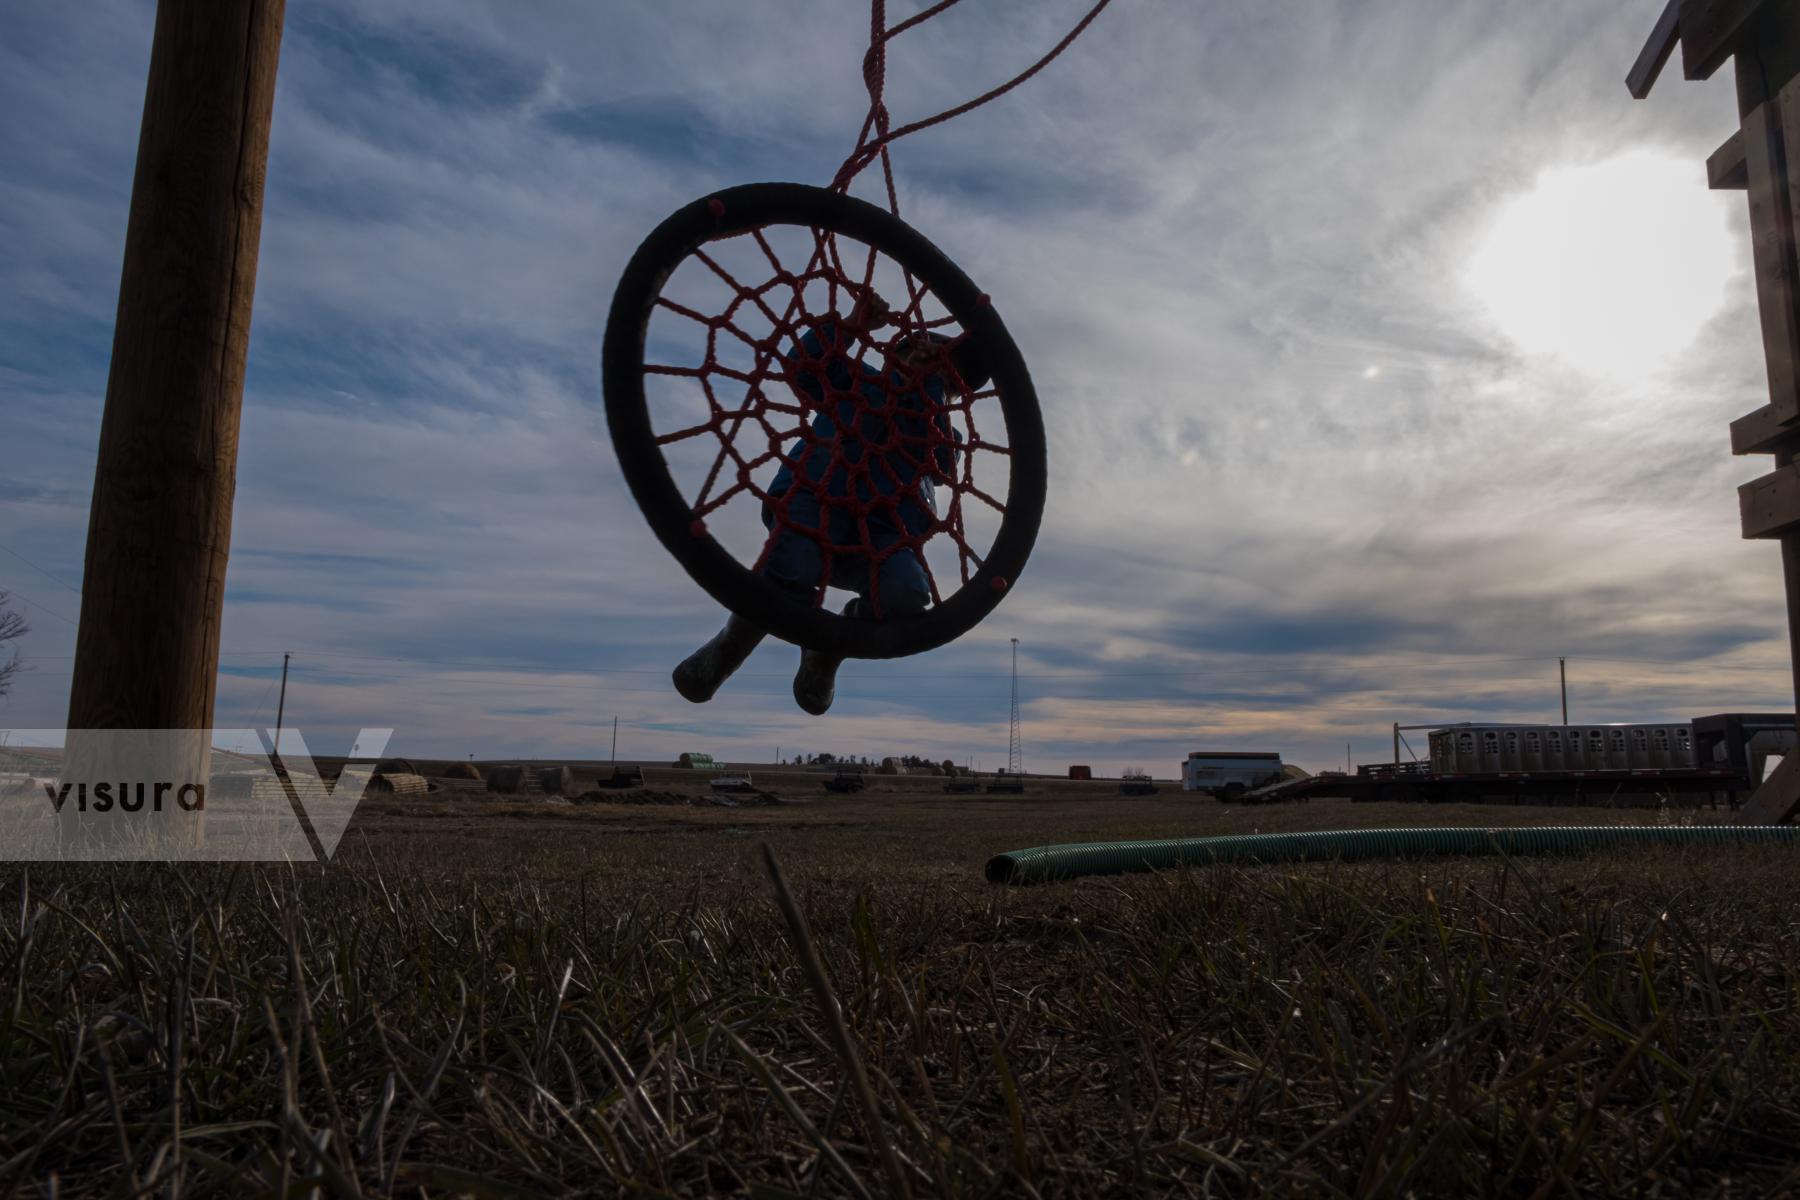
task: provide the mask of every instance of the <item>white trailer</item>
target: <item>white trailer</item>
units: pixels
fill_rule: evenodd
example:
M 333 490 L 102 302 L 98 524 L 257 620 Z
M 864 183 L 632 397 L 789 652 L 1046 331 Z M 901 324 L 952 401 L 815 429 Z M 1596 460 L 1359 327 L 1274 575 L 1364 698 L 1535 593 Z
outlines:
M 1182 768 L 1183 791 L 1206 793 L 1221 797 L 1231 797 L 1280 780 L 1283 776 L 1283 766 L 1280 754 L 1273 752 L 1203 752 L 1190 752 Z

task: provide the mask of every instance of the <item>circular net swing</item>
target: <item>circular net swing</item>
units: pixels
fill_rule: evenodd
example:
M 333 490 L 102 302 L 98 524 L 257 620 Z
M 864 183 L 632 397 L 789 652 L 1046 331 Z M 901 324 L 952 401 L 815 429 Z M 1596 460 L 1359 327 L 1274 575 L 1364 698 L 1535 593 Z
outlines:
M 887 42 L 958 2 L 946 0 L 889 29 L 883 0 L 872 0 L 871 48 L 863 66 L 871 103 L 855 148 L 828 188 L 788 183 L 748 184 L 698 199 L 670 215 L 638 246 L 617 287 L 606 330 L 602 370 L 609 430 L 627 483 L 658 539 L 705 590 L 729 610 L 786 641 L 843 657 L 886 658 L 920 653 L 954 640 L 990 613 L 1017 580 L 1035 542 L 1046 491 L 1045 433 L 1028 369 L 993 303 L 944 253 L 900 218 L 888 146 L 901 136 L 945 121 L 1015 88 L 1057 56 L 1110 1 L 1099 0 L 1067 37 L 1027 71 L 971 102 L 893 129 L 883 99 Z M 879 160 L 888 208 L 847 195 L 852 179 Z M 832 587 L 866 597 L 856 615 L 837 615 L 827 603 Z

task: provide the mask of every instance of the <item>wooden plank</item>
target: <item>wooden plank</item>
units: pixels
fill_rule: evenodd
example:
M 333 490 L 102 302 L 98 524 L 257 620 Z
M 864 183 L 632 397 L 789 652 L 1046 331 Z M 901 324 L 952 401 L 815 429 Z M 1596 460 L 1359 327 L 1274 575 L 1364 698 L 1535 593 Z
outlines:
M 1682 46 L 1684 76 L 1690 80 L 1707 79 L 1737 51 L 1740 37 L 1750 23 L 1772 0 L 1684 0 L 1679 17 L 1679 35 Z
M 1737 35 L 1734 59 L 1739 118 L 1751 108 L 1775 97 L 1793 80 L 1800 77 L 1800 0 L 1771 0 Z
M 1776 538 L 1786 532 L 1800 528 L 1800 464 L 1781 467 L 1767 475 L 1738 487 L 1743 537 L 1747 539 Z
M 1796 77 L 1783 87 L 1775 101 L 1778 123 L 1783 133 L 1789 222 L 1788 235 L 1788 246 L 1793 265 L 1800 266 L 1800 77 Z
M 1743 190 L 1748 188 L 1748 177 L 1743 132 L 1741 128 L 1731 135 L 1707 160 L 1709 187 L 1714 190 Z
M 1633 97 L 1640 100 L 1647 97 L 1670 56 L 1679 37 L 1678 20 L 1682 0 L 1669 0 L 1627 77 L 1627 87 Z
M 1741 809 L 1738 818 L 1739 823 L 1763 825 L 1784 824 L 1794 821 L 1800 814 L 1800 753 L 1791 753 L 1784 756 Z
M 1800 439 L 1800 421 L 1785 422 L 1778 419 L 1772 406 L 1766 405 L 1732 422 L 1730 427 L 1732 451 L 1736 456 L 1760 453 L 1773 453 L 1791 439 Z
M 1790 650 L 1790 664 L 1796 697 L 1800 697 L 1800 533 L 1790 533 L 1780 539 L 1784 594 L 1787 600 Z
M 1785 422 L 1800 416 L 1800 308 L 1796 293 L 1795 229 L 1776 100 L 1757 106 L 1744 116 L 1743 132 L 1747 166 L 1752 252 L 1772 407 L 1776 418 Z

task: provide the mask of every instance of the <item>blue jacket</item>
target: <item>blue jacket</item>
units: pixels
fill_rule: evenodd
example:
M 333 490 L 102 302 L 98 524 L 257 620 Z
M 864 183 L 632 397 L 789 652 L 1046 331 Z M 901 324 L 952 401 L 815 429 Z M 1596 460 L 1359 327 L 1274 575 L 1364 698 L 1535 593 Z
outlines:
M 897 439 L 896 446 L 871 454 L 867 476 L 855 475 L 855 494 L 859 500 L 905 493 L 918 477 L 917 494 L 924 507 L 905 497 L 897 504 L 907 532 L 918 535 L 928 529 L 935 511 L 934 487 L 929 476 L 919 479 L 920 468 L 934 452 L 927 442 L 931 407 L 943 404 L 945 385 L 941 375 L 926 376 L 923 389 L 931 404 L 918 391 L 892 392 L 882 382 L 878 371 L 849 358 L 848 345 L 840 347 L 840 328 L 829 319 L 807 330 L 799 340 L 799 352 L 789 351 L 784 357 L 796 367 L 795 384 L 816 411 L 811 428 L 817 440 L 809 451 L 806 438 L 797 439 L 767 490 L 774 499 L 786 494 L 794 484 L 791 463 L 799 462 L 805 478 L 814 484 L 824 480 L 826 497 L 849 497 L 853 473 L 846 466 L 864 461 L 866 447 Z M 955 469 L 955 453 L 949 445 L 939 444 L 935 449 L 937 471 L 947 475 Z M 940 407 L 934 416 L 941 437 L 956 443 L 962 439 Z M 861 392 L 866 401 L 859 421 L 851 391 L 853 370 L 862 381 Z M 845 463 L 830 471 L 831 450 L 841 425 L 847 432 L 839 444 Z M 819 367 L 839 399 L 827 410 Z M 895 389 L 905 384 L 905 376 L 897 370 L 889 374 Z M 871 512 L 871 520 L 880 520 L 886 512 L 879 507 Z

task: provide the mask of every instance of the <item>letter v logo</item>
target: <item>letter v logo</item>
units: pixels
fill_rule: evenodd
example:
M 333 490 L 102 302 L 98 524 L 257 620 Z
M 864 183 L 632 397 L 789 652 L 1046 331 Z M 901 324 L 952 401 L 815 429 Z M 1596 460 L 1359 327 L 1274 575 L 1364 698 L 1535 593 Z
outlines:
M 281 765 L 285 768 L 294 797 L 318 840 L 322 861 L 329 861 L 365 791 L 373 772 L 371 766 L 347 763 L 334 785 L 327 786 L 320 776 L 299 731 L 290 728 L 281 730 L 278 752 Z M 390 729 L 360 730 L 351 748 L 350 757 L 379 760 L 394 732 Z

